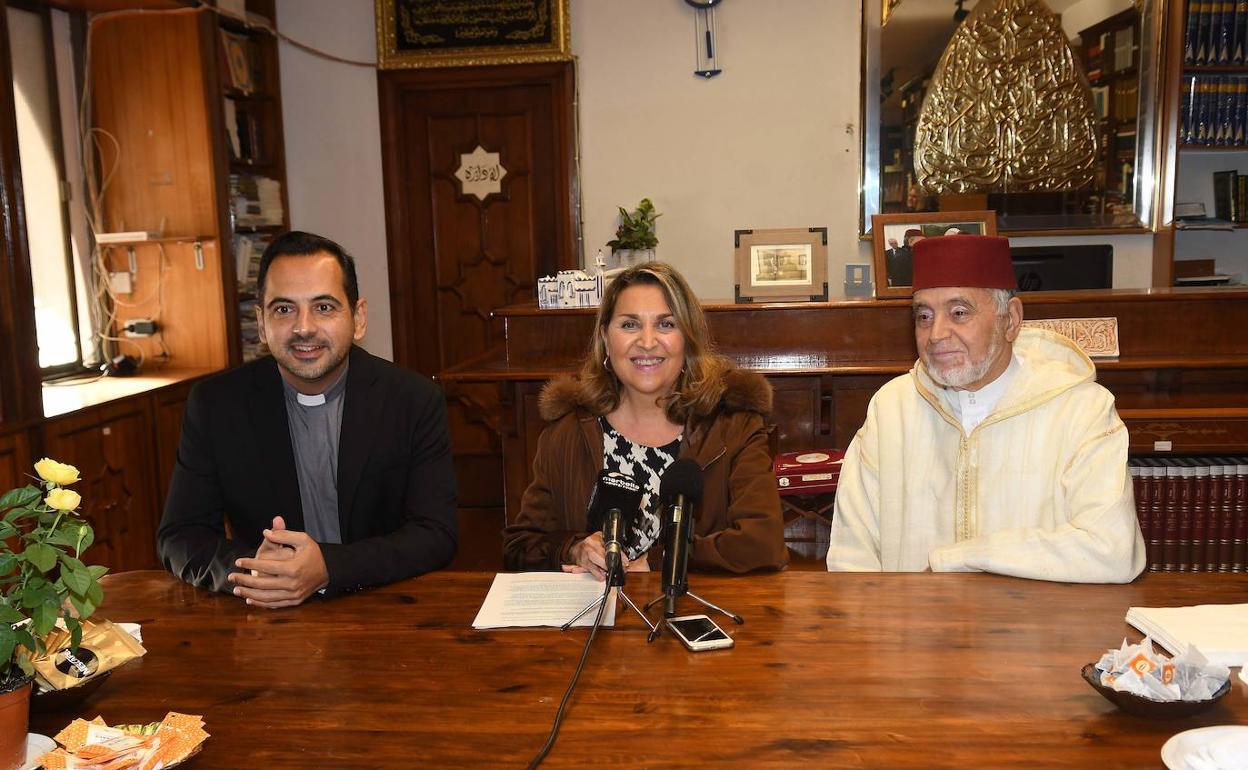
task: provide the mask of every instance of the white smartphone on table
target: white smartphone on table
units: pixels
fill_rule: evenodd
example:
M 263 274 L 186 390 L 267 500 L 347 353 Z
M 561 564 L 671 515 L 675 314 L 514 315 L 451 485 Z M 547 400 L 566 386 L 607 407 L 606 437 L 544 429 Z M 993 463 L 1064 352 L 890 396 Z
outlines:
M 670 618 L 666 621 L 668 626 L 677 637 L 692 651 L 702 651 L 727 648 L 733 645 L 733 640 L 705 614 Z

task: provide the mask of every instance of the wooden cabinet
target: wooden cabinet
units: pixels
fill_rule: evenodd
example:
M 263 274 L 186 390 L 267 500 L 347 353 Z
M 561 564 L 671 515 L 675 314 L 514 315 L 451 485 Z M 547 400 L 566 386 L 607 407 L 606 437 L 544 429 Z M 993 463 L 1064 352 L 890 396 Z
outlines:
M 6 432 L 0 432 L 0 493 L 31 483 L 30 477 L 33 473 L 33 459 L 30 452 L 29 437 L 25 431 L 17 430 Z
M 82 479 L 73 487 L 83 496 L 82 514 L 95 530 L 95 543 L 87 553 L 87 562 L 107 565 L 113 571 L 156 568 L 155 535 L 160 509 L 157 480 L 150 399 L 133 398 L 85 410 L 46 422 L 43 427 L 45 449 L 48 455 L 78 467 Z

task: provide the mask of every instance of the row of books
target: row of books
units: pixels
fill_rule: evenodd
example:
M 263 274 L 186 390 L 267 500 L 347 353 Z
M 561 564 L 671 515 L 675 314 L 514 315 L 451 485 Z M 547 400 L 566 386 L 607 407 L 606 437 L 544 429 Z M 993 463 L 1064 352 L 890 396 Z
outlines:
M 1248 76 L 1235 76 L 1221 75 L 1197 76 L 1189 75 L 1183 81 L 1180 114 L 1179 140 L 1181 144 L 1238 146 L 1246 144 L 1248 136 Z
M 1248 222 L 1248 176 L 1241 175 L 1235 170 L 1213 172 L 1213 182 L 1215 218 L 1228 222 L 1244 224 Z
M 239 320 L 243 361 L 250 361 L 262 354 L 255 309 L 258 307 L 257 283 L 260 259 L 271 240 L 271 235 L 259 233 L 257 234 L 235 234 L 232 241 L 236 265 L 236 275 L 238 284 Z
M 1134 65 L 1135 42 L 1135 27 L 1129 26 L 1117 30 L 1104 32 L 1087 49 L 1088 70 L 1087 75 L 1090 81 L 1095 82 L 1107 74 L 1128 69 Z
M 243 173 L 231 173 L 229 179 L 229 198 L 235 227 L 257 227 L 281 225 L 284 219 L 284 206 L 282 202 L 280 181 L 265 176 Z
M 267 161 L 266 149 L 262 128 L 262 117 L 257 114 L 258 105 L 239 102 L 232 98 L 225 96 L 223 113 L 228 145 L 232 159 L 252 163 L 262 163 Z
M 1248 457 L 1176 457 L 1172 458 L 1133 458 L 1129 463 L 1138 520 L 1145 539 L 1149 571 L 1243 572 L 1248 564 Z
M 1191 0 L 1188 4 L 1184 40 L 1185 63 L 1189 65 L 1228 65 L 1245 63 L 1248 52 L 1248 0 Z

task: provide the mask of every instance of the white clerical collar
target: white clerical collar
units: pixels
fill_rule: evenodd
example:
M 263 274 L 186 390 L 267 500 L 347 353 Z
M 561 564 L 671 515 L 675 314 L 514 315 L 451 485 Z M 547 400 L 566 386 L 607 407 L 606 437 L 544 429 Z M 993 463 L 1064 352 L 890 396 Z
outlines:
M 296 393 L 296 397 L 298 404 L 305 406 L 319 406 L 326 403 L 326 397 L 324 393 L 320 393 L 311 395 L 306 395 L 302 393 Z
M 1007 391 L 1008 387 L 1019 367 L 1018 359 L 1011 353 L 1009 364 L 1000 376 L 976 391 L 962 390 L 953 390 L 950 394 L 950 403 L 961 423 L 965 432 L 969 434 L 990 415 Z

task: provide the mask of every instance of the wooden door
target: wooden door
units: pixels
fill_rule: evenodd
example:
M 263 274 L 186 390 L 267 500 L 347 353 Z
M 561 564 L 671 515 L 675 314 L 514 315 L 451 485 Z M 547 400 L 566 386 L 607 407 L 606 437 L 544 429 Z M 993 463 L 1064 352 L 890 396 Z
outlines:
M 536 278 L 580 263 L 574 244 L 572 64 L 556 63 L 379 73 L 392 313 L 395 361 L 430 377 L 501 344 L 501 324 L 491 323 L 492 311 L 500 306 L 534 299 Z M 498 534 L 503 524 L 504 491 L 501 434 L 506 430 L 497 386 L 458 384 L 447 391 L 460 500 L 461 556 L 457 565 L 491 568 L 501 561 Z M 466 192 L 456 172 L 479 146 L 484 153 L 497 153 L 502 172 L 498 191 L 483 198 Z

